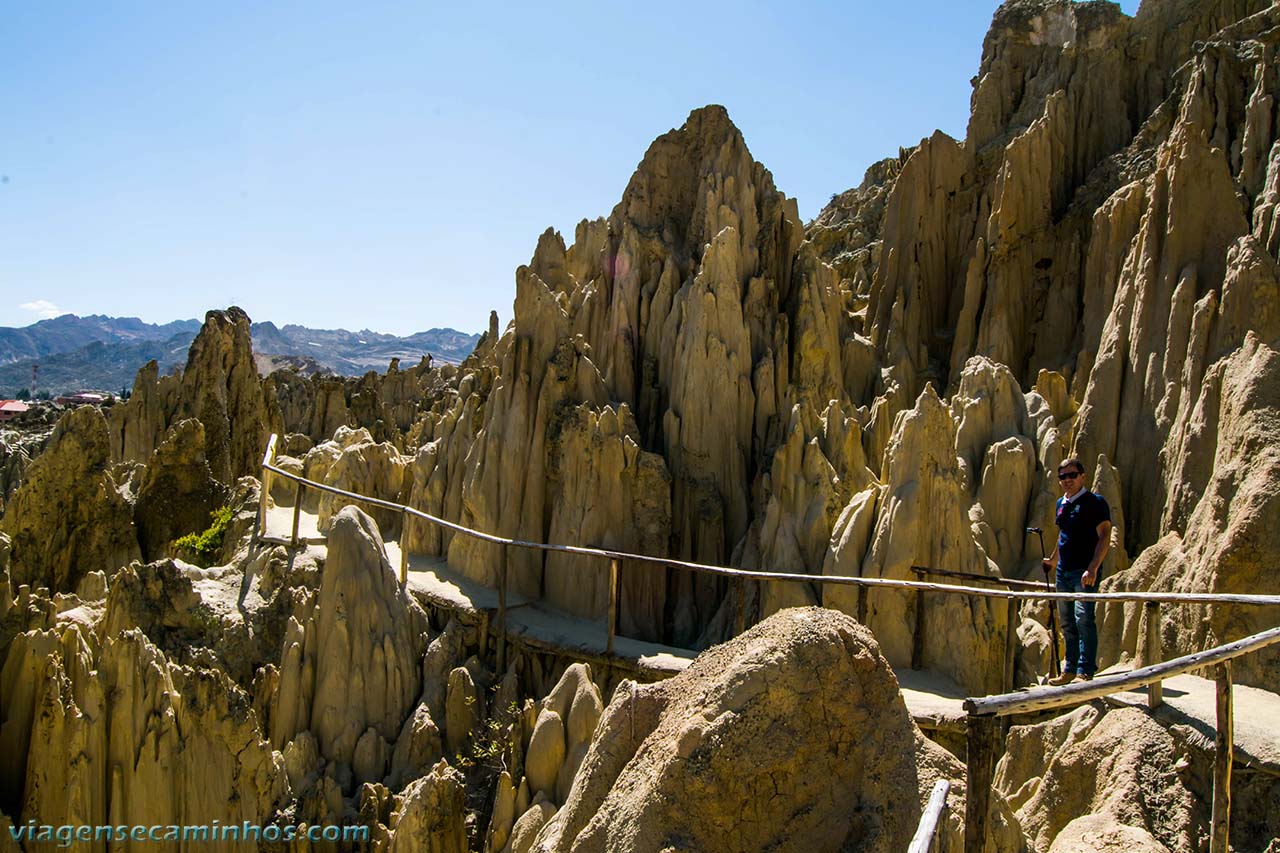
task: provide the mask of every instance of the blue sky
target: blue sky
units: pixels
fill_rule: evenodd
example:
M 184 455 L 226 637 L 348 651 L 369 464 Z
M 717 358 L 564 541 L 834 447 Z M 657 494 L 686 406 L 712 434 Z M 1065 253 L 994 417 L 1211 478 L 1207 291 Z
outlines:
M 775 3 L 493 4 L 275 2 L 63 4 L 8 4 L 0 39 L 0 83 L 5 109 L 0 148 L 0 325 L 24 325 L 56 312 L 124 314 L 153 322 L 200 316 L 209 308 L 240 304 L 255 319 L 406 334 L 435 326 L 481 331 L 491 308 L 510 319 L 515 267 L 529 259 L 540 231 L 553 225 L 570 241 L 577 221 L 609 214 L 651 140 L 706 103 L 724 103 L 750 148 L 809 220 L 833 194 L 860 183 L 865 167 L 938 129 L 962 137 L 982 42 L 997 3 L 920 0 L 912 4 L 848 1 L 791 7 Z

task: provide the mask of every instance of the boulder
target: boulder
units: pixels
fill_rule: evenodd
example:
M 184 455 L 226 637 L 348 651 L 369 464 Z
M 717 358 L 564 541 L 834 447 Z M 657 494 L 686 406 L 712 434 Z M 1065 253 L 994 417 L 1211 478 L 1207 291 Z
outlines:
M 565 804 L 539 835 L 533 850 L 647 850 L 671 848 L 808 850 L 828 849 L 901 850 L 911 838 L 936 771 L 923 769 L 942 767 L 953 779 L 962 775 L 959 763 L 923 739 L 907 712 L 893 675 L 870 633 L 847 616 L 820 608 L 782 610 L 738 638 L 701 654 L 685 672 L 665 682 L 647 686 L 623 685 L 607 708 Z

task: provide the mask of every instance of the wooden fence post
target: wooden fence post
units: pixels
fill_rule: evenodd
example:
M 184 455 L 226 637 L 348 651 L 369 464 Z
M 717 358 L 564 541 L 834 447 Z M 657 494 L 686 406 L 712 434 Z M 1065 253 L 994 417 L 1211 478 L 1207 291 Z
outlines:
M 299 539 L 300 517 L 302 507 L 304 486 L 302 482 L 298 481 L 296 485 L 294 506 L 293 510 L 291 534 L 291 547 L 297 547 Z
M 1230 792 L 1234 744 L 1232 694 L 1232 663 L 1228 659 L 1215 667 L 1217 727 L 1213 781 L 1212 828 L 1210 847 L 1211 853 L 1229 853 L 1229 829 L 1231 798 Z
M 984 853 L 989 823 L 990 798 L 1001 733 L 1003 728 L 1001 719 L 996 716 L 980 716 L 970 714 L 967 719 L 967 753 L 965 834 L 964 853 Z
M 413 515 L 402 509 L 402 527 L 400 539 L 400 549 L 401 553 L 400 566 L 400 580 L 402 588 L 407 586 L 408 557 L 409 552 L 408 543 L 409 522 Z
M 614 651 L 614 641 L 615 637 L 618 607 L 618 578 L 619 566 L 617 558 L 611 558 L 609 570 L 609 606 L 607 622 L 608 626 L 608 632 L 606 650 L 606 654 L 612 655 Z
M 506 544 L 500 544 L 498 600 L 497 672 L 500 676 L 505 670 L 507 623 L 506 619 L 507 599 L 507 576 L 508 572 L 507 557 L 507 548 Z
M 1016 669 L 1016 653 L 1018 645 L 1018 638 L 1016 628 L 1018 617 L 1017 599 L 1009 598 L 1007 602 L 1006 641 L 1004 675 L 1002 685 L 1003 692 L 1012 692 L 1014 688 Z
M 1144 654 L 1142 662 L 1143 666 L 1150 666 L 1161 662 L 1162 656 L 1160 637 L 1160 610 L 1158 602 L 1144 602 L 1146 625 Z M 1148 685 L 1148 706 L 1153 710 L 1163 703 L 1162 682 L 1158 681 Z
M 915 604 L 915 621 L 912 651 L 911 670 L 919 670 L 923 667 L 925 619 L 925 593 L 923 589 L 917 588 L 914 596 Z

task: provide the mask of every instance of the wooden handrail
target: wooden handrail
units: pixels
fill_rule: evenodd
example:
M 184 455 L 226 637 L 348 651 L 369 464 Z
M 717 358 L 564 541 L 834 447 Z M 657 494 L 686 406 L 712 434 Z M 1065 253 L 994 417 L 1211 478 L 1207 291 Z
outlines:
M 990 814 L 991 785 L 996 761 L 1004 743 L 1001 717 L 1019 713 L 1049 710 L 1080 704 L 1091 699 L 1148 685 L 1156 685 L 1162 680 L 1193 670 L 1213 665 L 1216 684 L 1216 725 L 1212 823 L 1210 853 L 1229 853 L 1230 793 L 1234 739 L 1231 675 L 1231 660 L 1280 642 L 1280 626 L 1233 642 L 1136 670 L 1054 688 L 1039 688 L 1027 692 L 966 699 L 963 705 L 967 711 L 965 853 L 983 853 Z
M 1096 677 L 1089 681 L 1072 683 L 1064 686 L 1034 688 L 1029 691 L 965 699 L 964 709 L 972 716 L 1006 716 L 1014 714 L 1046 710 L 1080 704 L 1094 698 L 1131 690 L 1181 674 L 1232 659 L 1280 642 L 1280 626 L 1233 642 L 1124 673 Z
M 750 570 L 704 564 L 673 558 L 638 554 L 610 549 L 534 542 L 490 534 L 440 518 L 413 507 L 363 495 L 307 479 L 264 461 L 263 469 L 296 482 L 304 482 L 308 487 L 393 511 L 407 513 L 455 532 L 498 545 L 623 560 L 768 582 L 796 582 L 918 590 L 992 598 L 1023 600 L 1075 600 L 1086 598 L 1091 601 L 1156 601 L 1172 603 L 1219 603 L 1252 606 L 1280 606 L 1280 595 L 1127 592 L 1097 593 L 1064 593 L 1044 591 L 1017 591 L 903 580 L 836 575 L 817 575 Z
M 935 783 L 917 829 L 909 845 L 908 853 L 929 853 L 934 849 L 933 842 L 938 837 L 946 807 L 946 802 L 950 787 L 950 780 L 940 779 Z
M 506 631 L 507 547 L 602 557 L 610 560 L 610 594 L 607 648 L 612 651 L 617 611 L 618 563 L 624 560 L 767 582 L 796 582 L 859 586 L 859 614 L 863 613 L 865 589 L 875 587 L 917 590 L 917 608 L 925 591 L 1008 600 L 1010 608 L 1008 631 L 1012 633 L 1013 607 L 1017 600 L 1053 601 L 1087 599 L 1094 602 L 1117 601 L 1143 601 L 1148 620 L 1145 657 L 1158 656 L 1157 603 L 1280 606 L 1280 595 L 1127 592 L 1062 593 L 1041 588 L 1040 584 L 917 566 L 910 567 L 917 574 L 933 573 L 1031 589 L 1020 591 L 890 579 L 745 570 L 599 548 L 533 542 L 489 534 L 451 522 L 409 506 L 366 496 L 313 481 L 275 466 L 277 436 L 272 433 L 261 465 L 264 473 L 259 508 L 259 540 L 265 539 L 268 472 L 298 483 L 292 541 L 297 544 L 298 509 L 303 486 L 401 513 L 406 531 L 408 519 L 415 516 L 452 531 L 500 546 L 498 629 L 499 670 L 504 666 Z M 996 753 L 1003 739 L 1001 717 L 1080 704 L 1108 694 L 1150 685 L 1152 708 L 1159 704 L 1159 683 L 1172 676 L 1216 664 L 1219 718 L 1211 851 L 1226 853 L 1230 803 L 1231 743 L 1230 660 L 1280 642 L 1280 626 L 1225 645 L 1132 671 L 1059 687 L 965 699 L 968 715 L 965 853 L 981 851 L 984 847 Z M 909 852 L 929 851 L 946 799 L 946 780 L 937 783 Z M 401 583 L 407 581 L 407 541 L 402 532 Z M 926 831 L 926 821 L 932 820 L 933 829 Z
M 979 575 L 974 573 L 937 568 L 925 566 L 913 565 L 910 570 L 917 575 L 925 575 L 930 574 L 947 577 L 992 583 L 1010 588 L 1016 588 L 1040 590 L 1047 590 L 1046 585 L 1041 582 L 1027 581 L 996 576 Z

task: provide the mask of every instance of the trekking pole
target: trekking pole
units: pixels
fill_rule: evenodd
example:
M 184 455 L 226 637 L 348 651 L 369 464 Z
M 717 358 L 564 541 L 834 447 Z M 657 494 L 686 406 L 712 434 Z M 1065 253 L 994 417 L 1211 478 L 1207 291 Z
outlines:
M 1049 630 L 1051 638 L 1051 649 L 1052 671 L 1055 676 L 1060 673 L 1060 662 L 1058 650 L 1058 634 L 1055 602 L 1049 601 Z M 1054 587 L 1049 579 L 1048 568 L 1044 562 L 1046 556 L 1041 527 L 1027 527 L 1026 533 L 1036 533 L 1039 541 L 1041 553 L 1041 565 L 1048 591 L 1053 593 Z

